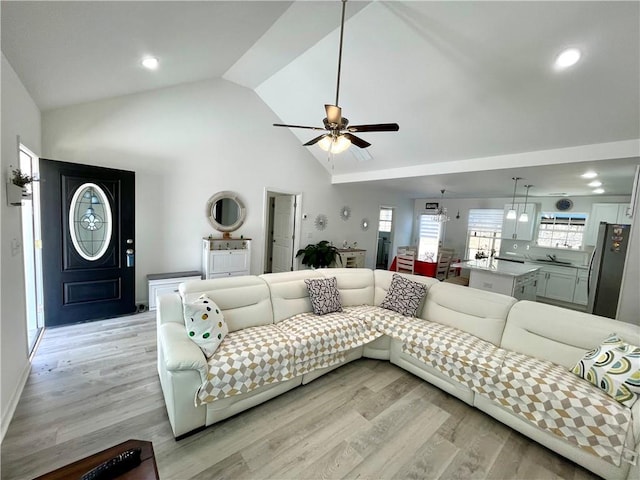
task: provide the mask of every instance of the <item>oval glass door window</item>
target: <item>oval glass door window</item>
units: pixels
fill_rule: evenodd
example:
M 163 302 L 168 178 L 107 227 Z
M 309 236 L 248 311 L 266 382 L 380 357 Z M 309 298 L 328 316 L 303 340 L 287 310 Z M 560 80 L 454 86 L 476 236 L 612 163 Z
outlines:
M 97 260 L 103 256 L 109 245 L 112 232 L 112 225 L 111 208 L 108 198 L 102 189 L 94 183 L 85 183 L 77 189 L 71 201 L 69 215 L 70 234 L 75 250 L 85 259 L 91 261 Z

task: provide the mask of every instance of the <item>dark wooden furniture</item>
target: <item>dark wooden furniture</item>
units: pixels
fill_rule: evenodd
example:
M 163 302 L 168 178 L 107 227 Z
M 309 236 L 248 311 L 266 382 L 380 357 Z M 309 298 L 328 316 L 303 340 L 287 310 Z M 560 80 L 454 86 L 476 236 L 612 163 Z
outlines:
M 65 466 L 37 478 L 36 480 L 77 480 L 86 473 L 104 462 L 127 450 L 134 448 L 141 448 L 141 464 L 118 477 L 118 480 L 157 480 L 161 477 L 159 477 L 153 449 L 152 443 L 147 441 L 133 440 L 127 441 Z

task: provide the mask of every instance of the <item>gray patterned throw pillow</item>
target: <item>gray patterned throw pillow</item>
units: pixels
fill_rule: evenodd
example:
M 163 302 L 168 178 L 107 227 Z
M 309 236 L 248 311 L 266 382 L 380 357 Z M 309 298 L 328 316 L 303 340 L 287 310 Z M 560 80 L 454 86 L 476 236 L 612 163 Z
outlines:
M 406 316 L 416 316 L 421 301 L 427 290 L 426 285 L 408 279 L 398 274 L 394 274 L 388 291 L 380 307 L 391 310 Z
M 337 281 L 336 277 L 322 279 L 304 279 L 307 286 L 313 310 L 316 315 L 322 315 L 334 312 L 342 312 L 342 305 L 339 292 L 337 286 Z

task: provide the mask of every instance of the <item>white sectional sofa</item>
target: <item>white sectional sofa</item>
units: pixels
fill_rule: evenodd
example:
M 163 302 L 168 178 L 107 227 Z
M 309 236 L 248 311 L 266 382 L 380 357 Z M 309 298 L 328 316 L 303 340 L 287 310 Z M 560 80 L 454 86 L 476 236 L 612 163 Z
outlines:
M 188 282 L 180 286 L 180 292 L 158 298 L 158 370 L 172 429 L 177 439 L 245 410 L 310 381 L 347 362 L 363 357 L 387 360 L 464 401 L 563 456 L 608 479 L 640 478 L 640 400 L 628 408 L 569 371 L 585 354 L 614 332 L 627 343 L 640 344 L 640 327 L 626 323 L 560 308 L 446 283 L 428 277 L 402 275 L 427 286 L 427 293 L 415 317 L 407 317 L 379 307 L 391 285 L 393 272 L 364 269 L 322 269 Z M 231 356 L 223 349 L 235 341 L 244 348 L 252 338 L 273 338 L 290 353 L 282 376 L 239 386 L 215 389 L 220 367 Z M 221 309 L 230 332 L 214 356 L 208 361 L 200 348 L 187 335 L 183 318 L 183 301 L 205 294 Z M 313 314 L 305 279 L 336 277 L 344 312 L 319 316 Z M 202 388 L 209 378 L 209 391 Z

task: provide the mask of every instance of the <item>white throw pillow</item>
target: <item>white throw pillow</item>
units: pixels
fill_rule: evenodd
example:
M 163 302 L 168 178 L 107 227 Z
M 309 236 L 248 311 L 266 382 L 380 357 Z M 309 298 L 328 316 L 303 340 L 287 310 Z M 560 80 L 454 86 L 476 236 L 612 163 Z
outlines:
M 207 358 L 213 355 L 228 332 L 228 327 L 218 306 L 207 295 L 203 294 L 195 301 L 183 303 L 184 320 L 188 336 L 201 348 Z

